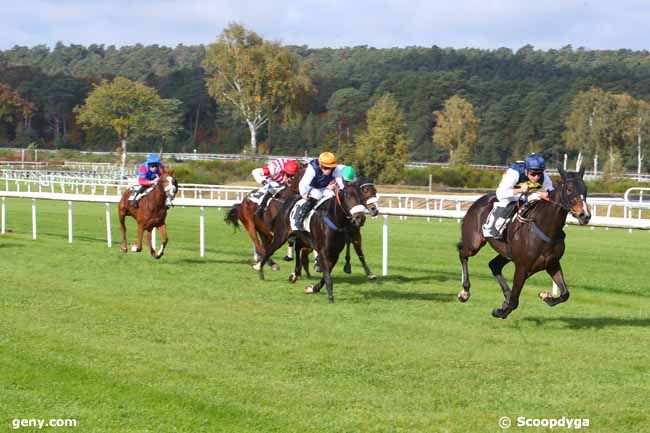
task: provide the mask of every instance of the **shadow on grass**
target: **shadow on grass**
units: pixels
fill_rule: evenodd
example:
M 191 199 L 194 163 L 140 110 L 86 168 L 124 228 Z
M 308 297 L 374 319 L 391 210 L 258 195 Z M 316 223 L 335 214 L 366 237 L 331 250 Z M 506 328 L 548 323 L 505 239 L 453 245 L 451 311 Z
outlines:
M 568 328 L 575 329 L 601 329 L 613 327 L 625 327 L 629 326 L 636 327 L 650 327 L 650 318 L 625 318 L 603 317 L 554 317 L 548 318 L 532 317 L 522 319 L 528 321 L 533 322 L 538 326 L 544 326 L 548 324 L 559 323 L 564 323 Z
M 456 301 L 456 293 L 435 293 L 431 292 L 427 293 L 413 292 L 393 290 L 368 290 L 361 293 L 365 299 L 403 300 L 417 300 L 438 302 L 445 303 Z

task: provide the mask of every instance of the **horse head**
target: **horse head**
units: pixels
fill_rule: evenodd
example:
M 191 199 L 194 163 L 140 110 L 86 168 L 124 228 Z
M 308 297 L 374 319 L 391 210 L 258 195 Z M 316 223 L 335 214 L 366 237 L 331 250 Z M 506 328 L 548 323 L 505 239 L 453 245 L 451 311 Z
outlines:
M 568 172 L 558 167 L 561 178 L 560 182 L 558 186 L 560 193 L 558 204 L 566 210 L 579 221 L 581 225 L 587 224 L 591 217 L 587 200 L 587 188 L 583 180 L 584 170 L 584 166 L 577 172 Z
M 165 194 L 171 203 L 178 191 L 178 184 L 177 180 L 173 176 L 174 173 L 172 169 L 171 171 L 161 171 L 160 175 L 162 182 L 162 184 Z
M 379 214 L 379 208 L 378 204 L 377 191 L 373 181 L 370 179 L 361 179 L 357 182 L 361 185 L 359 186 L 362 198 L 366 206 L 370 213 L 374 217 Z
M 357 184 L 352 183 L 348 183 L 345 189 L 338 190 L 336 200 L 343 209 L 348 220 L 356 227 L 360 227 L 364 224 L 366 207 L 363 200 L 360 188 Z

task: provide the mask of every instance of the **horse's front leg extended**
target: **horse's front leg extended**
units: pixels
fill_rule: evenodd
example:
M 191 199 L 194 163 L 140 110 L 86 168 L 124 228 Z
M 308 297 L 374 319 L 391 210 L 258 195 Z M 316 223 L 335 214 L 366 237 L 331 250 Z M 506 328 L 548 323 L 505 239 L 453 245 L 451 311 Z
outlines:
M 551 307 L 568 300 L 570 295 L 564 279 L 563 272 L 561 266 L 559 262 L 555 262 L 550 265 L 546 270 L 560 290 L 560 297 L 553 297 L 552 293 L 544 292 L 539 292 L 539 297 Z
M 353 241 L 353 245 L 356 253 L 364 269 L 366 275 L 369 280 L 375 280 L 376 276 L 370 269 L 366 262 L 364 254 L 362 250 L 361 243 L 361 239 L 359 235 L 359 239 Z
M 528 274 L 528 270 L 523 266 L 516 265 L 512 289 L 509 297 L 503 303 L 502 307 L 493 310 L 492 315 L 497 318 L 505 319 L 513 311 L 518 307 L 519 299 L 520 294 Z
M 299 275 L 300 277 L 301 273 L 302 263 L 301 247 L 296 250 L 295 260 L 294 271 L 289 277 L 289 282 L 293 284 L 297 281 Z
M 163 256 L 166 249 L 166 246 L 168 242 L 168 237 L 165 223 L 158 228 L 161 236 L 161 245 L 157 253 L 154 253 L 153 248 L 152 250 L 152 254 L 156 259 L 160 259 Z

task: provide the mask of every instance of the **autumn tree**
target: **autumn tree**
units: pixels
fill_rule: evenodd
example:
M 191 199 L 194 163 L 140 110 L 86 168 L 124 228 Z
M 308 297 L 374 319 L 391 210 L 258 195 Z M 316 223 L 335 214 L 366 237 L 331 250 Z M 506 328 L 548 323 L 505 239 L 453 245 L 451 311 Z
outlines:
M 433 140 L 434 144 L 443 148 L 449 152 L 449 161 L 451 165 L 466 164 L 471 162 L 472 155 L 478 139 L 479 119 L 475 116 L 473 107 L 471 103 L 459 96 L 453 96 L 445 102 L 443 110 L 433 112 L 436 122 L 436 126 L 433 132 Z
M 4 124 L 7 127 L 15 129 L 19 121 L 23 122 L 22 126 L 25 130 L 29 129 L 32 115 L 35 109 L 33 104 L 23 99 L 17 92 L 13 91 L 9 85 L 0 82 L 0 125 Z
M 148 136 L 169 136 L 174 128 L 180 125 L 180 102 L 175 100 L 161 99 L 156 90 L 123 77 L 117 77 L 111 82 L 104 80 L 92 90 L 86 99 L 84 105 L 75 107 L 77 115 L 77 122 L 85 129 L 96 128 L 113 130 L 121 141 L 122 157 L 122 170 L 124 171 L 126 163 L 127 147 L 127 139 L 133 136 L 141 137 Z
M 369 109 L 366 116 L 368 129 L 359 136 L 354 159 L 355 165 L 363 175 L 375 179 L 379 182 L 392 183 L 400 180 L 403 174 L 405 164 L 408 158 L 408 147 L 405 122 L 403 113 L 398 106 L 397 102 L 391 94 L 385 94 Z
M 206 80 L 209 94 L 219 103 L 230 107 L 235 115 L 245 121 L 248 126 L 250 134 L 250 149 L 254 154 L 257 150 L 257 131 L 273 117 L 287 120 L 295 114 L 298 107 L 313 90 L 306 66 L 299 61 L 298 57 L 276 42 L 266 41 L 255 33 L 246 29 L 241 24 L 231 24 L 222 32 L 217 41 L 209 46 L 203 65 L 206 70 Z

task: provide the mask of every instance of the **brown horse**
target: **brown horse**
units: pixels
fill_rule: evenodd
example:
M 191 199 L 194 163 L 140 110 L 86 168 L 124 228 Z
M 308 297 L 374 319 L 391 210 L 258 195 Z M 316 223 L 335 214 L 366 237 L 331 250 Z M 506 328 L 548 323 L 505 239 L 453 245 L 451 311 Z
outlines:
M 323 203 L 321 207 L 315 211 L 309 223 L 310 232 L 299 231 L 293 232 L 296 236 L 296 251 L 300 251 L 301 247 L 304 245 L 318 252 L 323 274 L 321 280 L 315 286 L 309 286 L 305 289 L 306 293 L 318 293 L 324 284 L 327 289 L 329 302 L 334 303 L 333 290 L 333 285 L 331 273 L 345 244 L 350 228 L 362 226 L 365 220 L 365 208 L 358 185 L 346 184 L 345 189 L 336 191 L 336 195 Z M 264 279 L 263 266 L 266 259 L 285 243 L 291 231 L 290 226 L 290 212 L 301 196 L 295 196 L 284 203 L 278 216 L 274 219 L 273 230 L 274 234 L 271 245 L 267 248 L 266 253 L 254 267 L 258 271 L 260 279 Z M 296 254 L 296 268 L 300 268 L 299 255 Z
M 239 226 L 239 221 L 243 224 L 254 246 L 254 261 L 257 262 L 264 253 L 266 248 L 271 242 L 273 235 L 270 229 L 282 203 L 289 197 L 298 193 L 297 186 L 299 179 L 304 173 L 304 166 L 294 177 L 289 179 L 288 185 L 283 189 L 274 195 L 269 201 L 262 217 L 259 217 L 256 213 L 258 205 L 247 196 L 239 203 L 233 205 L 224 218 L 225 224 L 232 224 L 236 230 Z M 267 262 L 274 270 L 278 270 L 278 265 L 269 257 Z
M 129 202 L 129 198 L 133 191 L 127 189 L 122 195 L 118 209 L 119 215 L 120 229 L 122 234 L 121 249 L 123 253 L 127 253 L 127 246 L 125 217 L 128 215 L 132 216 L 137 222 L 137 234 L 136 243 L 132 247 L 132 252 L 138 252 L 142 251 L 142 240 L 144 232 L 147 231 L 147 244 L 151 254 L 154 258 L 159 259 L 163 256 L 168 240 L 165 222 L 167 211 L 166 198 L 173 200 L 178 189 L 178 182 L 173 178 L 172 173 L 161 170 L 159 180 L 148 194 L 140 198 L 137 208 L 132 206 Z M 151 241 L 151 233 L 154 228 L 158 228 L 162 238 L 162 244 L 158 252 L 153 249 Z
M 490 261 L 489 266 L 503 292 L 505 299 L 501 308 L 493 309 L 492 316 L 504 319 L 518 306 L 520 293 L 527 278 L 542 270 L 546 270 L 560 290 L 560 294 L 558 298 L 546 292 L 539 292 L 539 297 L 551 307 L 568 300 L 569 294 L 560 263 L 565 248 L 563 228 L 569 212 L 582 224 L 587 224 L 591 217 L 586 200 L 587 190 L 583 180 L 584 168 L 577 172 L 569 172 L 559 169 L 561 178 L 548 200 L 536 201 L 520 210 L 507 228 L 502 239 L 484 238 L 482 232 L 482 227 L 496 199 L 495 194 L 485 195 L 472 204 L 465 216 L 462 225 L 462 239 L 458 246 L 459 255 L 462 267 L 462 281 L 463 289 L 458 295 L 459 301 L 466 302 L 470 296 L 470 284 L 468 268 L 468 258 L 474 255 L 488 242 L 499 254 Z M 515 271 L 511 290 L 502 275 L 502 268 L 511 261 L 515 263 Z

